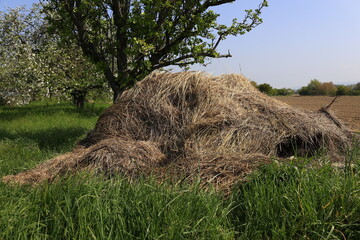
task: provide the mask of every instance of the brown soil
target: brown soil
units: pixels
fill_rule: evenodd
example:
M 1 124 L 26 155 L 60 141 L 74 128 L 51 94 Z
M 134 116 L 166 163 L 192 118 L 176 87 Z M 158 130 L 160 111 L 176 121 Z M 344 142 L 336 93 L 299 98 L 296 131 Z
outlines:
M 360 131 L 360 96 L 342 96 L 337 98 L 335 102 L 331 105 L 330 110 L 335 113 L 335 115 L 343 121 L 348 127 L 354 131 Z M 282 101 L 292 106 L 310 110 L 315 111 L 319 110 L 322 107 L 328 105 L 332 101 L 334 97 L 322 96 L 284 96 L 278 96 L 274 98 L 281 101 Z

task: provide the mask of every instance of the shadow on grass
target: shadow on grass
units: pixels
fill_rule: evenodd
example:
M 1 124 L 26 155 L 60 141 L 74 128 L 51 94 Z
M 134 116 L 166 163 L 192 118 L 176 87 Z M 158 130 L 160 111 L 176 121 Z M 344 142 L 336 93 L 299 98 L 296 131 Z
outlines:
M 40 149 L 45 150 L 45 149 L 50 150 L 61 151 L 70 150 L 74 145 L 77 140 L 89 130 L 82 127 L 73 127 L 61 128 L 57 127 L 49 129 L 30 132 L 24 131 L 13 134 L 7 131 L 0 129 L 0 141 L 6 139 L 15 140 L 21 138 L 31 139 L 37 143 Z
M 78 109 L 70 103 L 45 103 L 39 102 L 41 103 L 32 103 L 28 105 L 12 107 L 2 107 L 1 109 L 2 111 L 0 116 L 0 120 L 5 121 L 10 121 L 22 118 L 27 115 L 52 115 L 56 114 L 60 112 L 64 112 L 66 114 L 78 114 L 82 117 L 88 117 L 99 116 L 110 104 L 93 104 L 87 103 L 84 109 Z
M 33 121 L 30 119 L 40 119 L 44 116 L 45 121 L 50 121 L 59 117 L 64 118 L 68 116 L 72 119 L 93 119 L 100 115 L 109 105 L 105 103 L 86 103 L 85 108 L 83 109 L 78 109 L 70 103 L 37 102 L 36 102 L 34 102 L 28 105 L 13 107 L 0 107 L 0 140 L 8 139 L 13 140 L 21 138 L 30 139 L 37 143 L 40 149 L 46 149 L 58 151 L 66 151 L 71 149 L 79 138 L 86 133 L 89 129 L 80 125 L 81 121 L 73 126 L 61 126 L 61 123 L 57 123 L 52 127 L 48 127 L 45 129 L 17 129 L 15 125 L 16 132 L 12 132 L 6 128 L 1 128 L 1 122 L 11 122 L 23 119 Z M 15 124 L 21 124 L 20 121 Z

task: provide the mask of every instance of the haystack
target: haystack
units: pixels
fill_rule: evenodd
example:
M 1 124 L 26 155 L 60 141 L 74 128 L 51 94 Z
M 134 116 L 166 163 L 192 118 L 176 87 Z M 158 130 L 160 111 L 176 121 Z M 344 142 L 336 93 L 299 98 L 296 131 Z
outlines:
M 34 183 L 46 180 L 51 180 L 66 173 L 87 169 L 102 172 L 107 175 L 122 174 L 131 177 L 152 173 L 156 176 L 200 177 L 203 182 L 213 182 L 220 186 L 228 186 L 241 179 L 261 164 L 269 162 L 271 157 L 283 159 L 296 155 L 310 156 L 326 149 L 329 158 L 339 160 L 349 146 L 351 135 L 341 122 L 327 110 L 316 112 L 297 109 L 262 94 L 243 76 L 234 74 L 215 77 L 199 72 L 167 73 L 154 72 L 121 95 L 119 99 L 100 116 L 94 129 L 82 140 L 74 151 L 48 161 L 29 171 L 10 176 L 4 177 L 5 181 L 24 183 Z

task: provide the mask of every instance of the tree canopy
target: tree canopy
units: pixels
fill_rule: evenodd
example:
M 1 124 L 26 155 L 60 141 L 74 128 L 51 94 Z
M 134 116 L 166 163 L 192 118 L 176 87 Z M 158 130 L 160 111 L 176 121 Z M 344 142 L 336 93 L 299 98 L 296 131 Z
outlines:
M 236 0 L 96 0 L 92 1 L 80 0 L 44 0 L 45 12 L 53 30 L 58 32 L 67 41 L 71 41 L 80 46 L 84 54 L 92 60 L 103 72 L 114 93 L 114 99 L 126 89 L 152 71 L 171 65 L 186 67 L 191 64 L 198 63 L 204 64 L 212 58 L 231 57 L 230 53 L 219 53 L 216 48 L 229 35 L 242 35 L 254 28 L 263 21 L 260 17 L 262 9 L 267 6 L 267 0 L 262 0 L 258 8 L 245 11 L 244 18 L 239 22 L 235 17 L 230 26 L 217 23 L 218 14 L 214 10 L 216 6 L 230 3 Z
M 30 11 L 22 7 L 2 12 L 0 12 L 0 26 L 2 31 L 0 31 L 0 52 L 1 56 L 0 63 L 0 85 L 1 89 L 0 94 L 3 98 L 11 99 L 15 102 L 20 103 L 25 103 L 31 100 L 36 100 L 44 97 L 55 98 L 62 98 L 70 95 L 78 107 L 82 107 L 88 91 L 94 88 L 102 88 L 106 87 L 104 77 L 96 70 L 94 65 L 87 59 L 83 57 L 81 50 L 73 43 L 64 43 L 60 44 L 60 38 L 55 34 L 49 34 L 47 31 L 48 26 L 41 11 L 40 6 L 35 4 Z

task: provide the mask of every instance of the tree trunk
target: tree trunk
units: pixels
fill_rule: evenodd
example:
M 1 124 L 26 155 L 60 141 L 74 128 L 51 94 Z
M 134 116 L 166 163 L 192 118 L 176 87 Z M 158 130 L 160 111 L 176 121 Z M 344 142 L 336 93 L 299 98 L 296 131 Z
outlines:
M 115 32 L 116 40 L 116 52 L 117 76 L 116 83 L 119 88 L 114 91 L 114 102 L 122 93 L 125 89 L 125 86 L 127 86 L 128 76 L 127 69 L 128 71 L 128 55 L 126 51 L 128 44 L 127 31 L 128 17 L 130 9 L 130 0 L 123 0 L 121 1 L 113 1 L 111 7 L 113 11 L 113 17 L 114 23 L 117 27 Z
M 79 109 L 83 109 L 84 107 L 85 100 L 87 93 L 86 91 L 75 90 L 71 92 L 71 94 L 73 98 L 73 104 Z
M 115 104 L 116 99 L 122 94 L 123 90 L 120 86 L 120 85 L 113 74 L 113 73 L 109 67 L 107 65 L 104 70 L 104 74 L 107 81 L 113 91 L 113 101 Z

